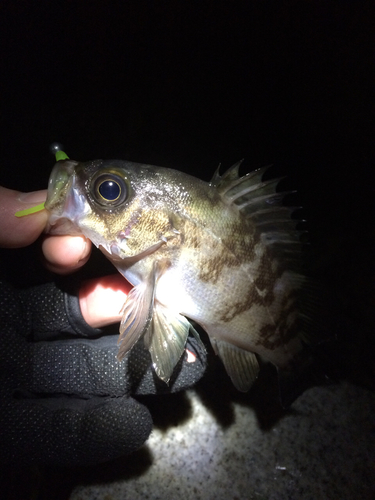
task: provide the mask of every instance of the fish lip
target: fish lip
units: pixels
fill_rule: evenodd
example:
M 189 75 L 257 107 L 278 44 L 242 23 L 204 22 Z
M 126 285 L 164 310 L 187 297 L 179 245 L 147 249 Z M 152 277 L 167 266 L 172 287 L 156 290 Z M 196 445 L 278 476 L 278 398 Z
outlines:
M 80 191 L 77 181 L 76 176 L 73 174 L 68 177 L 70 170 L 63 165 L 56 164 L 50 178 L 48 192 L 45 207 L 50 214 L 46 227 L 44 232 L 50 234 L 58 234 L 81 235 L 83 230 L 79 228 L 79 220 L 87 214 L 90 208 L 84 196 Z M 58 209 L 55 208 L 62 196 L 64 196 L 62 206 Z M 67 165 L 71 168 L 73 166 Z
M 45 207 L 50 210 L 56 200 L 62 192 L 67 190 L 71 181 L 75 177 L 74 170 L 78 163 L 78 162 L 70 160 L 63 161 L 59 161 L 55 164 L 49 177 L 47 193 L 47 198 L 45 203 Z

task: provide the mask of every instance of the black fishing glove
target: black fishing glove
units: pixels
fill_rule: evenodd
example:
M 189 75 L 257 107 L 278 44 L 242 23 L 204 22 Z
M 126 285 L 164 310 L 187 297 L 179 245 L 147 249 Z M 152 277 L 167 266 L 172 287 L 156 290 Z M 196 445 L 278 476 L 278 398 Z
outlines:
M 15 290 L 6 284 L 0 283 L 0 462 L 7 464 L 15 463 L 19 465 L 33 463 L 67 465 L 88 465 L 112 459 L 129 453 L 140 447 L 148 437 L 152 428 L 152 418 L 147 408 L 130 396 L 169 393 L 186 389 L 194 384 L 203 374 L 206 362 L 205 354 L 194 339 L 189 339 L 187 348 L 196 355 L 196 362 L 188 363 L 186 353 L 180 361 L 168 386 L 157 378 L 152 369 L 150 356 L 140 341 L 120 363 L 117 359 L 117 335 L 104 335 L 101 331 L 89 327 L 82 318 L 77 297 L 63 292 L 52 283 L 22 291 Z

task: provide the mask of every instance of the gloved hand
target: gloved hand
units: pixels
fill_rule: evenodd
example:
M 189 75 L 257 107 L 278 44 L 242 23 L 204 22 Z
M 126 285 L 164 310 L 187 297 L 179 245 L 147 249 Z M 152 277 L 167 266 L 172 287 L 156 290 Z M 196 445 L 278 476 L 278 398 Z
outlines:
M 205 355 L 193 339 L 188 342 L 188 349 L 197 355 L 195 363 L 188 363 L 185 355 L 176 369 L 168 387 L 156 377 L 151 367 L 150 356 L 140 342 L 120 364 L 116 359 L 118 335 L 107 335 L 93 327 L 107 325 L 119 320 L 118 312 L 127 294 L 125 281 L 117 274 L 119 280 L 112 291 L 113 280 L 99 279 L 80 287 L 80 299 L 73 293 L 64 293 L 53 284 L 18 291 L 4 283 L 0 283 L 0 463 L 7 464 L 26 465 L 31 463 L 69 465 L 87 465 L 115 458 L 135 450 L 147 439 L 152 427 L 151 417 L 148 409 L 131 396 L 172 392 L 185 389 L 195 383 L 204 373 Z M 21 193 L 0 187 L 0 247 L 15 248 L 29 245 L 42 233 L 49 215 L 44 209 L 28 217 L 15 218 L 15 212 L 42 202 L 47 192 Z M 41 246 L 48 267 L 53 272 L 65 274 L 81 267 L 89 259 L 91 246 L 89 241 L 79 236 L 47 236 Z
M 132 396 L 173 392 L 185 389 L 197 382 L 204 372 L 206 357 L 193 338 L 189 339 L 187 347 L 196 357 L 195 362 L 188 362 L 186 353 L 177 366 L 173 377 L 168 386 L 157 378 L 152 369 L 150 356 L 140 341 L 120 363 L 117 359 L 117 335 L 103 335 L 103 331 L 89 327 L 82 317 L 77 296 L 61 291 L 54 283 L 19 291 L 1 282 L 0 292 L 0 462 L 20 465 L 33 463 L 67 465 L 87 465 L 109 460 L 134 451 L 144 443 L 153 428 L 150 412 Z

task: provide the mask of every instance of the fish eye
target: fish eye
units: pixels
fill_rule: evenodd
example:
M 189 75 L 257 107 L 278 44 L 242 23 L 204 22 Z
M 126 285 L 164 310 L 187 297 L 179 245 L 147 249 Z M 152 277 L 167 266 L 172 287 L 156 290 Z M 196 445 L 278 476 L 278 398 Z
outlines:
M 124 179 L 117 175 L 111 173 L 107 173 L 98 176 L 95 180 L 94 185 L 93 193 L 96 201 L 100 204 L 104 206 L 111 206 L 109 207 L 117 206 L 127 199 L 128 194 L 128 190 Z

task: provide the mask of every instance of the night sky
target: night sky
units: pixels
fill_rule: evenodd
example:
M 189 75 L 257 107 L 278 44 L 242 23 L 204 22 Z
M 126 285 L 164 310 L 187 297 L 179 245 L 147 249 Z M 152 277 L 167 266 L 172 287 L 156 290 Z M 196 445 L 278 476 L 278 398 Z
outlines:
M 351 322 L 364 322 L 366 328 L 373 319 L 374 283 L 373 167 L 375 158 L 374 125 L 374 37 L 375 5 L 373 1 L 276 1 L 208 2 L 158 1 L 110 2 L 98 1 L 20 2 L 3 1 L 0 7 L 1 59 L 1 151 L 0 184 L 13 189 L 30 190 L 45 188 L 54 161 L 48 146 L 54 141 L 62 142 L 69 157 L 79 160 L 118 158 L 176 168 L 208 180 L 220 162 L 224 168 L 245 157 L 243 172 L 268 164 L 274 164 L 275 175 L 287 175 L 286 187 L 298 190 L 297 203 L 303 205 L 311 242 L 311 267 L 340 297 Z

